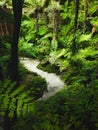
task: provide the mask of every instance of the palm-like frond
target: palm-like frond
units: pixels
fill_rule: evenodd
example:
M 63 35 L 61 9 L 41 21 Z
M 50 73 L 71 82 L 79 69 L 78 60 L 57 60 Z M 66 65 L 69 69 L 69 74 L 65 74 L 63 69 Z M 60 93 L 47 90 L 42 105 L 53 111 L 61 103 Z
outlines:
M 15 83 L 11 83 L 11 81 L 9 80 L 7 80 L 3 83 L 0 82 L 0 114 L 1 116 L 5 115 L 6 111 L 9 111 L 9 117 L 12 118 L 13 118 L 15 110 L 16 112 L 18 117 L 21 115 L 25 115 L 26 113 L 24 112 L 28 112 L 28 107 L 26 106 L 29 106 L 32 102 L 33 104 L 33 95 L 31 98 L 28 94 L 29 90 L 26 90 L 26 93 L 25 90 L 24 86 L 20 86 L 16 89 L 14 90 Z

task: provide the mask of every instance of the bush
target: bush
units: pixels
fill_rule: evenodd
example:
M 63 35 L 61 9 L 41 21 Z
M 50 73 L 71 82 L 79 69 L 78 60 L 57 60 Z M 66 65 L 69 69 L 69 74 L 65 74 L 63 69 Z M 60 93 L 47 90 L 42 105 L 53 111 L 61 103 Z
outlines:
M 32 81 L 28 84 L 28 88 L 30 88 L 30 90 L 32 93 L 31 97 L 33 95 L 35 98 L 36 99 L 40 98 L 40 96 L 41 98 L 44 92 L 47 88 L 47 84 L 45 80 L 45 79 L 40 76 L 34 76 L 36 77 L 32 77 Z

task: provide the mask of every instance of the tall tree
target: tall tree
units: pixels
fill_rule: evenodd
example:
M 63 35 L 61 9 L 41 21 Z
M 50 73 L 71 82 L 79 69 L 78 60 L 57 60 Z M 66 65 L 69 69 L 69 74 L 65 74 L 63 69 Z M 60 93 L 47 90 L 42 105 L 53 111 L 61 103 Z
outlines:
M 37 7 L 35 11 L 35 15 L 36 21 L 35 22 L 36 34 L 36 38 L 38 41 L 38 29 L 39 31 L 38 22 L 39 21 L 38 14 L 38 9 Z
M 53 23 L 53 33 L 56 41 L 58 42 L 58 37 L 59 25 L 59 10 L 55 9 L 54 10 Z
M 51 1 L 52 12 L 51 12 L 53 16 L 53 40 L 54 38 L 57 42 L 58 44 L 58 39 L 59 25 L 59 21 L 60 17 L 59 19 L 60 15 L 60 6 L 59 2 Z
M 84 16 L 85 14 L 84 19 L 84 34 L 86 31 L 87 26 L 87 22 L 88 10 L 88 0 L 83 0 L 84 6 Z
M 77 52 L 76 38 L 76 33 L 78 28 L 77 24 L 78 26 L 78 21 L 79 7 L 79 3 L 80 1 L 79 0 L 75 0 L 75 12 L 74 25 L 74 30 L 73 39 L 72 48 L 72 52 L 73 54 Z
M 0 62 L 0 81 L 3 81 L 4 79 L 2 71 L 1 63 L 1 59 Z M 0 54 L 0 60 L 1 58 L 1 52 Z M 1 38 L 0 40 L 0 45 L 1 43 Z
M 15 82 L 16 82 L 16 84 L 14 90 L 17 86 L 18 88 L 19 83 L 19 79 L 18 68 L 18 44 L 20 29 L 21 24 L 22 12 L 23 0 L 12 0 L 13 11 L 14 17 L 14 27 L 13 36 L 13 40 L 11 44 L 11 61 L 10 66 L 11 64 L 10 74 L 11 72 L 10 76 L 11 80 Z M 14 124 L 17 120 L 17 119 L 16 108 L 14 112 L 14 116 L 11 120 L 8 115 L 8 109 L 5 113 L 4 122 L 4 130 L 11 130 L 12 125 L 14 125 Z M 17 107 L 17 103 L 16 101 L 16 105 Z
M 23 0 L 12 0 L 13 11 L 14 17 L 14 27 L 13 36 L 13 40 L 11 44 L 11 69 L 10 74 L 11 72 L 10 76 L 11 80 L 16 82 L 17 84 L 18 85 L 19 85 L 19 81 L 18 66 L 18 44 L 20 29 L 21 24 L 22 12 Z
M 46 9 L 49 5 L 50 0 L 49 2 L 49 0 L 45 0 L 44 3 L 43 8 L 42 6 L 43 9 L 43 12 L 45 12 L 45 15 L 46 21 L 46 25 L 50 24 L 49 23 L 49 21 L 48 12 L 46 12 L 44 11 L 44 9 Z

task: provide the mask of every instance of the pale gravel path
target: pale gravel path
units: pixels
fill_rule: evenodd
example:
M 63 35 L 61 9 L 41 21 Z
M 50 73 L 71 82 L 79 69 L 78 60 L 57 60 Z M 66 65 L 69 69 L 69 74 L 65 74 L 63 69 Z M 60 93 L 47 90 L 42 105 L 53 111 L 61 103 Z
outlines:
M 42 77 L 45 78 L 46 81 L 48 85 L 47 86 L 48 91 L 46 92 L 44 92 L 43 96 L 38 100 L 43 100 L 48 98 L 53 95 L 57 92 L 64 87 L 65 84 L 60 80 L 60 77 L 53 73 L 48 73 L 44 71 L 37 68 L 37 66 L 40 62 L 38 60 L 34 60 L 27 58 L 23 58 L 25 59 L 20 58 L 20 62 L 23 63 L 23 64 L 29 71 L 34 72 L 35 72 Z

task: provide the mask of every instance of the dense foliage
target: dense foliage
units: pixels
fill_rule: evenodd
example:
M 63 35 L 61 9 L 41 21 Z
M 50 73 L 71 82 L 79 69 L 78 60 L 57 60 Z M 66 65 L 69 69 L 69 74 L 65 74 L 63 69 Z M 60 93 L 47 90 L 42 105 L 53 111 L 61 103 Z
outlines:
M 41 65 L 37 66 L 45 71 L 52 72 L 59 74 L 66 85 L 62 90 L 53 96 L 48 99 L 44 101 L 37 101 L 43 94 L 47 87 L 47 85 L 44 79 L 37 75 L 29 72 L 19 63 L 18 66 L 20 85 L 18 88 L 15 88 L 15 82 L 11 82 L 10 77 L 11 69 L 10 64 L 11 50 L 12 38 L 11 34 L 7 35 L 6 31 L 1 28 L 3 23 L 0 21 L 0 73 L 0 125 L 5 124 L 4 120 L 7 116 L 11 121 L 16 113 L 18 121 L 11 125 L 12 130 L 77 130 L 98 130 L 98 0 L 87 0 L 75 1 L 67 0 L 64 2 L 61 0 L 52 0 L 50 1 L 42 0 L 42 3 L 38 0 L 25 0 L 24 2 L 22 18 L 19 43 L 18 46 L 19 52 L 19 56 L 24 57 L 36 58 L 40 60 L 40 64 Z M 3 11 L 4 14 L 0 13 L 0 18 L 5 19 L 6 18 L 5 27 L 10 21 L 12 25 L 12 13 L 9 14 Z M 6 6 L 12 10 L 11 0 L 6 1 Z M 3 4 L 3 0 L 0 3 L 0 12 L 2 12 Z

